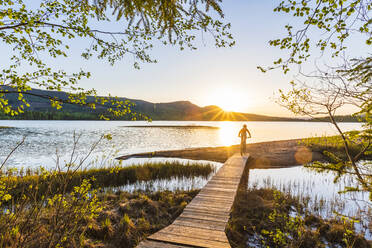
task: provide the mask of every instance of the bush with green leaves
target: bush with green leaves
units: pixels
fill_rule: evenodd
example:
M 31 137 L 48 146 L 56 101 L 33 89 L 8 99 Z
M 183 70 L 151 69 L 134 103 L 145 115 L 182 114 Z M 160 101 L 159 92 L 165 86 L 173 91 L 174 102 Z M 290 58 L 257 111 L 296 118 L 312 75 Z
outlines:
M 307 0 L 301 1 L 283 0 L 273 11 L 285 13 L 292 16 L 294 21 L 284 26 L 287 32 L 284 37 L 269 41 L 270 45 L 289 52 L 286 57 L 282 57 L 275 61 L 273 66 L 266 68 L 258 67 L 264 72 L 277 68 L 281 68 L 285 74 L 291 69 L 291 65 L 298 65 L 299 76 L 290 83 L 292 89 L 287 92 L 280 90 L 278 103 L 297 115 L 308 116 L 312 118 L 322 115 L 327 115 L 340 136 L 339 142 L 344 150 L 344 155 L 340 156 L 328 150 L 327 155 L 333 158 L 331 163 L 316 163 L 311 167 L 323 171 L 337 171 L 338 177 L 342 174 L 348 174 L 354 177 L 357 183 L 353 186 L 345 189 L 345 191 L 365 191 L 370 193 L 370 199 L 372 203 L 372 162 L 367 160 L 361 163 L 360 159 L 372 155 L 372 129 L 372 60 L 371 53 L 365 52 L 360 58 L 351 52 L 350 46 L 371 48 L 372 42 L 372 0 Z M 351 108 L 355 117 L 359 118 L 364 127 L 358 132 L 349 133 L 344 132 L 336 120 L 336 112 Z M 314 60 L 315 68 L 311 67 L 314 72 L 302 71 L 309 66 L 301 66 L 310 60 Z M 320 52 L 320 57 L 325 60 L 325 65 L 317 65 L 317 59 L 310 55 Z M 352 150 L 358 148 L 357 152 Z
M 231 24 L 223 22 L 223 13 L 220 4 L 221 0 L 164 1 L 134 0 L 127 1 L 111 0 L 78 1 L 70 0 L 47 0 L 35 1 L 13 0 L 0 0 L 0 45 L 10 52 L 8 60 L 3 59 L 0 69 L 0 111 L 10 115 L 16 115 L 23 112 L 30 104 L 25 100 L 25 95 L 48 99 L 52 107 L 59 109 L 66 103 L 87 106 L 94 109 L 99 106 L 105 108 L 110 115 L 121 116 L 131 113 L 129 101 L 123 101 L 114 97 L 98 97 L 94 89 L 86 90 L 80 87 L 78 83 L 81 79 L 90 77 L 91 73 L 83 70 L 71 73 L 52 65 L 49 61 L 69 56 L 69 50 L 75 45 L 77 40 L 84 40 L 85 47 L 80 54 L 82 58 L 88 59 L 94 56 L 98 59 L 107 60 L 111 65 L 127 56 L 134 58 L 134 66 L 138 68 L 140 62 L 156 63 L 149 53 L 155 43 L 176 46 L 182 50 L 185 48 L 196 49 L 196 36 L 200 31 L 210 34 L 217 47 L 231 46 L 235 43 L 229 31 Z M 67 98 L 56 95 L 41 94 L 31 90 L 33 88 L 67 92 Z M 10 105 L 6 96 L 11 94 L 15 94 L 19 97 L 17 103 Z M 89 95 L 95 96 L 94 99 L 88 99 Z M 115 24 L 107 28 L 110 22 Z M 105 113 L 100 117 L 106 119 Z

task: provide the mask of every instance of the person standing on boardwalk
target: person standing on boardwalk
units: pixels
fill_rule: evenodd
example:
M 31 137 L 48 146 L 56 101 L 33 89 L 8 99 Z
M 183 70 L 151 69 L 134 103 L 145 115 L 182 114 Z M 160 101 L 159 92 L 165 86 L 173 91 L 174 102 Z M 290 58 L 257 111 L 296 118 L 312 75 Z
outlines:
M 246 152 L 246 144 L 247 134 L 250 136 L 247 138 L 251 138 L 251 135 L 248 129 L 247 130 L 247 126 L 248 125 L 244 124 L 242 129 L 239 131 L 239 135 L 237 135 L 241 138 L 241 142 L 240 151 L 242 157 Z

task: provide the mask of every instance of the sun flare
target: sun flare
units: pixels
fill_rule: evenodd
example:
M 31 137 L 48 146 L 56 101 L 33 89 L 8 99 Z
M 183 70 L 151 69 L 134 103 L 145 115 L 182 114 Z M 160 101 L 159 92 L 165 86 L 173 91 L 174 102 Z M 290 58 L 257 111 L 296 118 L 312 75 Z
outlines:
M 235 90 L 228 88 L 221 88 L 211 92 L 209 95 L 209 103 L 213 105 L 217 105 L 225 111 L 233 111 L 238 112 L 243 110 L 244 102 L 244 97 L 242 93 L 236 90 Z

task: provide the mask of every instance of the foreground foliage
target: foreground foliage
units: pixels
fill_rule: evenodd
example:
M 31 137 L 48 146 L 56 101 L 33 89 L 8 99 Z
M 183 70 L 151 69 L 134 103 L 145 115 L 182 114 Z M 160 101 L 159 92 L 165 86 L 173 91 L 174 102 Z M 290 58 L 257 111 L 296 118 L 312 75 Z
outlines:
M 153 233 L 170 224 L 182 211 L 187 204 L 199 191 L 178 192 L 132 193 L 120 192 L 95 195 L 94 200 L 81 199 L 88 196 L 80 190 L 71 194 L 72 198 L 68 197 L 62 202 L 63 208 L 53 205 L 58 203 L 58 196 L 51 199 L 54 204 L 48 202 L 48 206 L 42 207 L 38 212 L 41 218 L 37 218 L 26 210 L 16 214 L 18 220 L 1 217 L 0 222 L 1 240 L 0 247 L 123 247 L 134 247 L 149 234 Z M 97 207 L 88 207 L 83 204 L 84 202 Z M 10 226 L 5 225 L 5 221 L 12 221 Z M 59 222 L 54 222 L 57 217 Z M 86 195 L 77 195 L 82 193 Z
M 152 194 L 148 193 L 136 193 L 132 194 L 124 192 L 110 193 L 98 193 L 98 189 L 111 186 L 118 186 L 141 181 L 171 178 L 179 176 L 189 177 L 202 175 L 207 177 L 212 171 L 211 165 L 201 165 L 195 164 L 185 165 L 178 163 L 151 163 L 141 166 L 137 166 L 95 169 L 80 171 L 52 172 L 44 170 L 39 171 L 37 175 L 22 175 L 18 173 L 18 176 L 1 174 L 0 187 L 0 247 L 95 247 L 99 244 L 109 247 L 118 247 L 124 244 L 128 247 L 132 247 L 144 236 L 169 224 L 179 214 L 195 193 L 195 191 L 183 193 L 162 192 Z
M 229 31 L 230 24 L 223 23 L 223 13 L 220 6 L 220 0 L 169 1 L 150 1 L 146 0 L 134 1 L 105 0 L 83 1 L 61 0 L 28 1 L 20 0 L 5 0 L 0 2 L 0 43 L 9 51 L 8 60 L 3 62 L 0 68 L 0 111 L 12 116 L 23 112 L 29 105 L 24 96 L 27 95 L 48 100 L 53 108 L 60 109 L 65 104 L 83 105 L 94 109 L 98 106 L 104 106 L 108 113 L 115 116 L 123 116 L 131 113 L 131 102 L 112 97 L 107 98 L 99 97 L 94 89 L 86 90 L 79 86 L 79 81 L 91 76 L 90 72 L 82 70 L 75 72 L 67 72 L 65 68 L 54 65 L 71 54 L 70 46 L 75 49 L 76 42 L 82 41 L 85 45 L 79 53 L 83 59 L 89 59 L 94 56 L 113 64 L 129 55 L 133 58 L 135 67 L 139 68 L 139 62 L 157 62 L 148 55 L 155 42 L 177 46 L 182 50 L 185 48 L 196 49 L 196 34 L 200 32 L 210 34 L 217 47 L 231 46 L 235 44 Z M 68 98 L 30 90 L 33 88 L 68 92 Z M 16 104 L 10 105 L 6 95 L 16 95 L 18 100 Z M 88 95 L 96 96 L 92 101 L 88 101 Z M 102 113 L 101 118 L 108 118 Z
M 315 117 L 319 115 L 327 115 L 330 121 L 336 129 L 341 138 L 339 143 L 343 145 L 345 161 L 328 150 L 328 155 L 332 156 L 332 163 L 317 163 L 313 165 L 316 170 L 327 171 L 336 171 L 339 175 L 344 174 L 352 175 L 356 179 L 357 183 L 351 187 L 345 189 L 345 191 L 364 191 L 370 193 L 370 202 L 372 202 L 372 178 L 371 173 L 372 163 L 368 161 L 359 164 L 360 157 L 371 155 L 372 133 L 372 60 L 371 53 L 363 53 L 360 57 L 356 57 L 353 46 L 367 50 L 371 48 L 372 42 L 371 16 L 372 12 L 372 0 L 306 0 L 302 1 L 284 0 L 273 10 L 277 12 L 287 13 L 296 20 L 285 26 L 286 33 L 284 37 L 269 41 L 271 45 L 287 51 L 286 57 L 280 58 L 270 68 L 259 68 L 263 71 L 280 68 L 286 73 L 290 70 L 290 65 L 297 65 L 300 76 L 291 82 L 292 89 L 287 92 L 280 91 L 279 103 L 296 115 Z M 336 112 L 350 107 L 355 115 L 363 124 L 363 130 L 357 133 L 347 133 L 342 130 L 335 118 Z M 315 65 L 312 72 L 304 72 L 301 65 L 312 59 Z M 324 65 L 320 65 L 317 52 L 325 61 Z M 350 147 L 357 147 L 360 149 L 354 155 Z

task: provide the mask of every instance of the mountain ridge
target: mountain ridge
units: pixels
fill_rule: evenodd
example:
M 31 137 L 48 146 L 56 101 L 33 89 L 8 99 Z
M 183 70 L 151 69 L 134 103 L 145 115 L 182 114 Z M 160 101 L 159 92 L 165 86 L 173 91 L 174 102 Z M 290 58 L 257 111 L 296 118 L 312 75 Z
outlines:
M 279 117 L 255 114 L 237 112 L 225 111 L 221 108 L 215 105 L 210 105 L 201 107 L 187 100 L 168 102 L 162 102 L 154 103 L 140 99 L 134 99 L 123 97 L 118 97 L 118 99 L 124 101 L 128 100 L 136 105 L 131 108 L 134 112 L 150 117 L 153 120 L 168 120 L 191 121 L 303 121 L 305 119 L 285 117 Z M 10 117 L 0 113 L 0 119 L 63 119 L 90 120 L 99 119 L 99 115 L 104 112 L 104 107 L 97 106 L 96 111 L 87 107 L 70 104 L 63 104 L 63 108 L 59 110 L 52 108 L 48 99 L 37 97 L 33 95 L 25 95 L 25 99 L 31 106 L 27 108 L 25 113 L 15 117 Z M 32 89 L 29 93 L 51 97 L 57 97 L 64 100 L 68 99 L 67 93 L 62 91 L 52 91 L 37 89 Z M 18 94 L 7 94 L 6 97 L 12 106 L 19 106 L 19 101 L 17 100 Z M 131 120 L 129 116 L 121 118 L 117 118 L 113 116 L 109 119 L 120 120 Z M 94 97 L 89 95 L 86 102 L 94 102 Z M 329 121 L 328 118 L 318 118 L 317 121 Z M 349 117 L 345 117 L 347 121 L 355 121 Z

